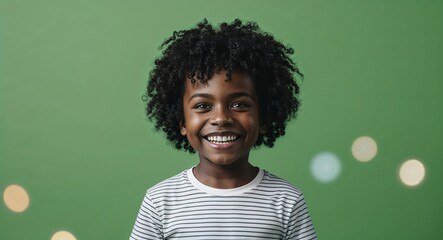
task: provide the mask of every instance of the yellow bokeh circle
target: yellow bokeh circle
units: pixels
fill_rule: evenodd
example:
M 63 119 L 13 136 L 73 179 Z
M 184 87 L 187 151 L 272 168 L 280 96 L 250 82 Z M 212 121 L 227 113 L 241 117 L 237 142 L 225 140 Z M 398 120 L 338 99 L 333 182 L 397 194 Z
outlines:
M 13 184 L 6 187 L 3 193 L 3 199 L 5 204 L 7 208 L 14 212 L 23 212 L 28 208 L 30 201 L 29 195 L 28 194 L 26 190 L 22 187 L 18 185 L 14 184 Z
M 424 166 L 423 163 L 418 160 L 414 159 L 412 159 L 404 162 L 401 166 L 399 171 L 399 175 L 400 179 L 406 186 L 410 186 L 411 187 L 419 185 L 423 180 L 426 174 L 426 171 Z
M 362 162 L 367 162 L 373 159 L 377 153 L 377 145 L 375 141 L 375 140 L 370 137 L 366 136 L 361 136 L 354 141 L 352 145 L 352 153 L 355 159 Z
M 63 231 L 59 231 L 54 234 L 51 238 L 51 240 L 76 240 L 75 236 L 71 233 L 67 231 L 61 230 Z

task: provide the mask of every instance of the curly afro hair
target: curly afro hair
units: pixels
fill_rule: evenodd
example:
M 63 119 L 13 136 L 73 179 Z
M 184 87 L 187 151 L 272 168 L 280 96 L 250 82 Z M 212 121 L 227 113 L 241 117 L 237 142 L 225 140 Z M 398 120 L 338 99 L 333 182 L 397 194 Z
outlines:
M 150 73 L 147 91 L 142 100 L 147 101 L 146 114 L 150 121 L 155 120 L 155 129 L 164 131 L 168 140 L 172 142 L 176 148 L 194 153 L 195 151 L 189 143 L 186 137 L 181 135 L 179 124 L 184 119 L 182 101 L 186 79 L 191 79 L 192 83 L 199 81 L 203 83 L 211 79 L 214 74 L 224 70 L 229 81 L 233 72 L 238 71 L 245 72 L 253 79 L 255 88 L 260 101 L 261 122 L 269 129 L 266 133 L 259 136 L 254 146 L 257 147 L 263 144 L 272 148 L 277 138 L 285 134 L 286 123 L 296 116 L 300 103 L 298 97 L 299 87 L 295 80 L 294 74 L 302 78 L 303 75 L 290 57 L 295 51 L 291 48 L 285 46 L 268 33 L 262 32 L 256 23 L 252 22 L 243 23 L 237 19 L 230 23 L 222 23 L 216 29 L 205 19 L 194 28 L 188 30 L 174 31 L 173 35 L 162 43 L 160 49 L 164 49 L 161 56 L 155 60 L 155 67 Z

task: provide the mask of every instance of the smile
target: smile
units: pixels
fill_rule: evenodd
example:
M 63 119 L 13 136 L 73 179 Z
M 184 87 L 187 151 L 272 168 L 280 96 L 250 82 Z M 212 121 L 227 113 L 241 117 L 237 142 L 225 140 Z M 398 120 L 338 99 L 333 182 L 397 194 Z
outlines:
M 237 140 L 238 140 L 239 136 L 237 135 L 232 135 L 218 136 L 212 135 L 214 136 L 208 136 L 204 137 L 204 138 L 212 143 L 217 144 L 228 144 L 233 142 Z

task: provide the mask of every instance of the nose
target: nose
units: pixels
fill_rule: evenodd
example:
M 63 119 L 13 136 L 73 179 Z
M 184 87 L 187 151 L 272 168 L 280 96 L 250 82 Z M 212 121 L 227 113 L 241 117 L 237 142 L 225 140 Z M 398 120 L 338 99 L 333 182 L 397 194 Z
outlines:
M 227 109 L 223 106 L 218 106 L 213 109 L 213 114 L 211 117 L 210 122 L 212 125 L 225 126 L 225 125 L 233 123 L 233 120 L 231 115 L 229 109 Z

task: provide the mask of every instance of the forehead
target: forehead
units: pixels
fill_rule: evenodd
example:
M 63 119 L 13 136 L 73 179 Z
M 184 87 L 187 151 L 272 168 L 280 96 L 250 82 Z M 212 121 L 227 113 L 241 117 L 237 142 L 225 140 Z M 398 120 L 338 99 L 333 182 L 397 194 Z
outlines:
M 228 80 L 225 71 L 221 71 L 220 73 L 216 73 L 209 79 L 203 83 L 198 80 L 194 81 L 194 83 L 189 79 L 186 80 L 185 87 L 185 96 L 191 96 L 197 93 L 208 93 L 221 95 L 225 94 L 229 94 L 233 92 L 243 92 L 255 97 L 256 95 L 254 84 L 253 80 L 248 74 L 235 72 L 232 73 L 231 79 Z

